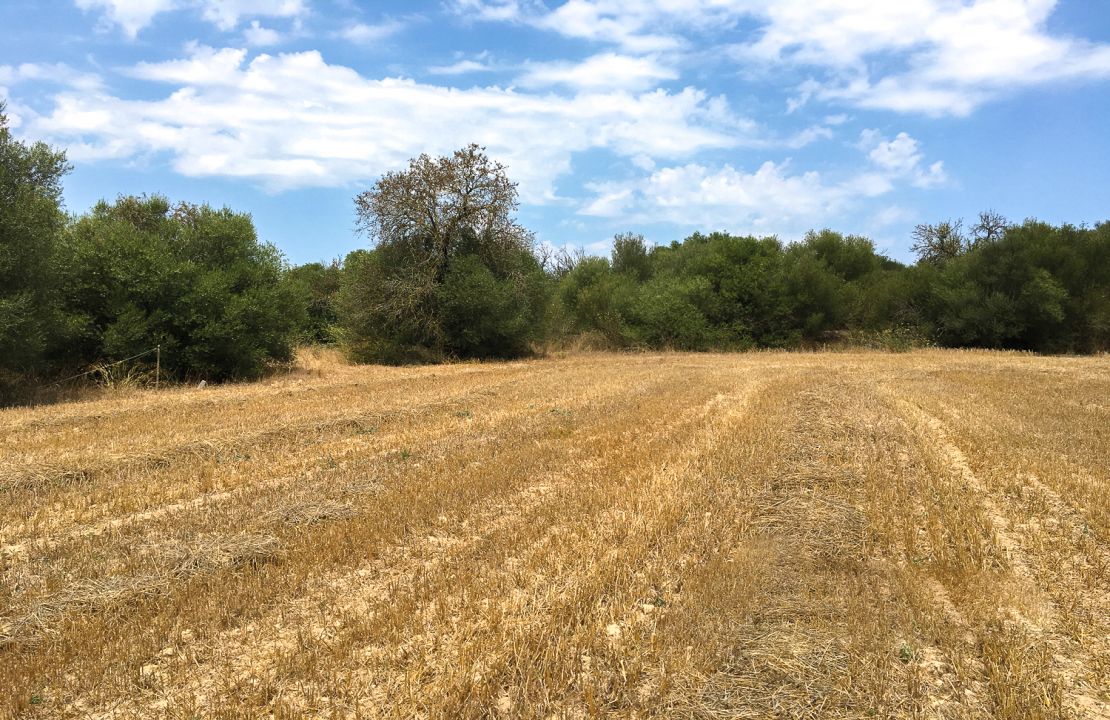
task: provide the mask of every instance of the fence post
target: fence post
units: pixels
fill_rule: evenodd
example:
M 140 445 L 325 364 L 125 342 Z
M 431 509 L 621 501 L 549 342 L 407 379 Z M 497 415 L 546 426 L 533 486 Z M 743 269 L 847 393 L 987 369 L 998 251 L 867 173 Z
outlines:
M 155 384 L 156 390 L 159 389 L 160 379 L 160 344 L 156 346 L 156 379 Z

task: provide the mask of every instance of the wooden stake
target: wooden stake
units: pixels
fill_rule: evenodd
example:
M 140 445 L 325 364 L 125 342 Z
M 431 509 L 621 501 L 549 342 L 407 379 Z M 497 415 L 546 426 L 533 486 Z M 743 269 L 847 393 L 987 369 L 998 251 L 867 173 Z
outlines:
M 156 346 L 156 379 L 155 383 L 156 391 L 159 387 L 160 381 L 160 344 Z

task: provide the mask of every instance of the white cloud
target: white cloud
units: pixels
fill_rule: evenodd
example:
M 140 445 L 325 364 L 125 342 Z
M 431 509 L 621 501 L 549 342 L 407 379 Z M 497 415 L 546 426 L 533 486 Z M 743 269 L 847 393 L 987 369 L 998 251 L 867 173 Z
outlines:
M 768 160 L 751 173 L 728 164 L 715 168 L 696 163 L 661 168 L 638 180 L 624 183 L 609 183 L 592 186 L 597 196 L 581 208 L 583 214 L 607 217 L 621 217 L 641 222 L 667 222 L 681 225 L 724 226 L 769 232 L 806 227 L 818 219 L 828 218 L 842 211 L 847 203 L 862 196 L 872 197 L 888 192 L 892 186 L 865 173 L 839 183 L 828 183 L 815 171 L 791 174 L 788 163 L 777 164 Z
M 279 31 L 261 26 L 260 22 L 255 20 L 251 22 L 249 27 L 244 30 L 244 39 L 247 44 L 253 47 L 263 47 L 275 45 L 281 43 L 285 37 Z
M 887 140 L 876 130 L 870 129 L 862 131 L 858 147 L 867 152 L 869 158 L 875 166 L 892 177 L 908 178 L 914 186 L 926 188 L 944 184 L 948 180 L 941 160 L 923 168 L 923 157 L 918 141 L 904 132 L 899 133 L 893 140 Z
M 890 205 L 880 210 L 872 217 L 871 224 L 874 227 L 880 229 L 912 222 L 916 216 L 914 212 L 908 209 L 895 205 Z
M 554 31 L 566 36 L 619 44 L 630 52 L 655 52 L 674 49 L 682 45 L 682 41 L 674 35 L 649 30 L 648 18 L 659 14 L 651 11 L 644 12 L 641 2 L 616 2 L 585 0 L 569 0 L 554 10 L 533 20 L 536 26 Z
M 308 10 L 304 0 L 202 0 L 201 4 L 203 17 L 223 30 L 235 29 L 242 17 L 269 17 L 292 18 L 301 16 Z
M 86 11 L 96 9 L 101 10 L 104 14 L 104 19 L 110 24 L 118 25 L 127 36 L 134 38 L 140 30 L 147 26 L 157 14 L 174 9 L 178 4 L 178 0 L 75 0 L 78 7 Z
M 367 44 L 381 41 L 401 31 L 406 26 L 403 22 L 396 20 L 388 20 L 375 24 L 355 23 L 338 32 L 340 37 L 353 43 Z
M 720 27 L 734 24 L 737 16 L 730 0 L 572 0 L 568 0 L 551 10 L 537 0 L 455 0 L 450 6 L 463 19 L 524 23 L 568 37 L 618 45 L 626 52 L 649 53 L 678 49 L 686 44 L 680 30 L 692 28 Z
M 75 0 L 76 6 L 86 11 L 97 10 L 103 13 L 102 19 L 110 25 L 119 26 L 127 36 L 133 38 L 158 15 L 169 11 L 186 9 L 199 10 L 203 18 L 225 31 L 235 29 L 242 17 L 268 17 L 295 18 L 303 15 L 308 11 L 304 0 Z
M 49 64 L 23 63 L 19 65 L 0 65 L 0 85 L 9 86 L 25 82 L 52 83 L 80 90 L 95 91 L 101 87 L 103 82 L 99 75 L 78 71 L 62 63 Z
M 781 0 L 769 4 L 762 15 L 767 22 L 758 41 L 732 48 L 737 59 L 820 67 L 828 72 L 824 82 L 803 86 L 798 99 L 803 102 L 812 96 L 868 108 L 942 115 L 967 115 L 978 106 L 1009 91 L 1048 82 L 1075 79 L 1097 80 L 1110 78 L 1110 46 L 1050 34 L 1046 26 L 1057 0 L 975 0 L 967 3 L 948 0 L 902 0 L 898 2 L 866 2 L 862 0 Z M 906 68 L 883 72 L 882 67 Z
M 647 174 L 632 180 L 588 184 L 587 189 L 594 193 L 579 209 L 580 214 L 639 222 L 666 222 L 682 226 L 725 227 L 736 231 L 789 234 L 828 224 L 830 220 L 856 208 L 864 201 L 884 196 L 901 186 L 930 187 L 946 181 L 941 161 L 926 167 L 918 142 L 904 132 L 889 141 L 874 129 L 862 132 L 858 148 L 866 155 L 867 163 L 842 176 L 831 179 L 816 171 L 792 172 L 792 162 L 764 162 L 752 172 L 727 164 L 714 167 L 697 163 L 651 169 Z M 892 211 L 885 214 L 884 223 L 897 222 L 900 218 Z
M 600 148 L 628 158 L 673 159 L 742 145 L 749 122 L 736 118 L 723 100 L 691 88 L 676 92 L 589 91 L 568 95 L 529 93 L 497 87 L 454 89 L 402 79 L 368 79 L 349 68 L 326 63 L 318 52 L 260 55 L 248 61 L 244 50 L 193 46 L 189 57 L 168 62 L 139 64 L 129 74 L 174 86 L 167 98 L 154 100 L 126 100 L 103 92 L 59 93 L 50 112 L 25 118 L 34 135 L 68 146 L 72 159 L 127 158 L 150 153 L 167 153 L 177 171 L 188 176 L 225 176 L 247 178 L 272 187 L 337 186 L 370 180 L 385 170 L 398 168 L 419 152 L 445 153 L 472 141 L 488 146 L 490 154 L 507 163 L 527 202 L 553 200 L 555 179 L 570 169 L 572 154 Z
M 588 183 L 585 188 L 595 193 L 595 197 L 580 210 L 580 214 L 604 217 L 618 217 L 624 214 L 626 209 L 635 199 L 635 188 L 626 184 L 616 183 Z
M 757 65 L 772 70 L 783 65 L 812 68 L 817 76 L 803 83 L 788 103 L 788 112 L 795 111 L 814 98 L 866 108 L 944 115 L 966 115 L 985 102 L 1016 90 L 1054 81 L 1110 79 L 1110 45 L 1050 33 L 1047 23 L 1059 0 L 713 0 L 569 0 L 553 8 L 507 0 L 457 0 L 456 11 L 484 19 L 523 22 L 570 37 L 619 46 L 626 53 L 664 53 L 704 45 L 704 36 L 745 23 L 757 25 L 752 41 L 734 43 L 728 52 L 750 72 Z
M 820 125 L 815 125 L 806 128 L 799 132 L 787 138 L 782 144 L 786 147 L 793 149 L 799 149 L 819 140 L 833 138 L 833 131 L 828 127 Z
M 228 48 L 218 50 L 208 47 L 191 43 L 186 46 L 191 57 L 184 59 L 155 63 L 142 62 L 124 72 L 129 75 L 141 79 L 161 82 L 211 86 L 235 83 L 235 76 L 247 55 L 247 50 Z
M 673 68 L 667 67 L 650 57 L 633 57 L 605 53 L 590 57 L 578 63 L 558 61 L 528 64 L 525 71 L 516 81 L 521 87 L 538 87 L 559 85 L 585 89 L 610 88 L 643 89 L 656 86 L 661 81 L 677 79 L 678 74 Z
M 905 132 L 899 133 L 894 140 L 886 141 L 877 130 L 864 130 L 861 134 L 861 147 L 869 148 L 868 157 L 879 167 L 896 174 L 904 174 L 913 170 L 919 166 L 922 155 L 918 150 L 918 143 Z
M 464 59 L 448 65 L 430 67 L 427 71 L 431 74 L 440 75 L 458 75 L 479 72 L 489 72 L 497 69 L 493 66 L 476 60 Z
M 518 21 L 525 17 L 533 7 L 533 3 L 521 2 L 517 0 L 454 0 L 450 5 L 453 11 L 460 17 L 490 22 L 503 21 Z

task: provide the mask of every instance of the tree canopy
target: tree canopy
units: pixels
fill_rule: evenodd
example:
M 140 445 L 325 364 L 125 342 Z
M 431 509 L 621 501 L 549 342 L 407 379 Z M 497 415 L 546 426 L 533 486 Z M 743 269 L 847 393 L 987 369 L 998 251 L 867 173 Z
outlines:
M 15 392 L 26 374 L 38 374 L 43 368 L 44 356 L 57 322 L 51 303 L 53 292 L 51 266 L 57 238 L 66 221 L 61 202 L 62 178 L 70 169 L 64 153 L 39 142 L 31 144 L 18 141 L 11 135 L 4 104 L 0 101 L 0 401 Z
M 258 239 L 251 216 L 225 208 L 171 202 L 159 195 L 102 200 L 86 213 L 70 217 L 62 210 L 62 178 L 70 169 L 63 151 L 13 138 L 0 103 L 0 404 L 24 399 L 37 384 L 161 345 L 164 373 L 179 378 L 231 379 L 257 377 L 268 365 L 290 359 L 295 343 L 338 343 L 354 361 L 397 363 L 524 356 L 554 344 L 583 342 L 596 347 L 707 350 L 814 347 L 845 341 L 897 349 L 928 344 L 1057 352 L 1098 352 L 1110 349 L 1110 226 L 1051 225 L 1030 219 L 1017 225 L 988 209 L 965 231 L 961 218 L 916 226 L 912 237 L 917 263 L 907 266 L 879 253 L 870 239 L 823 229 L 790 243 L 771 237 L 696 232 L 683 240 L 652 246 L 638 233 L 618 233 L 608 258 L 539 244 L 515 218 L 519 197 L 507 169 L 474 144 L 442 157 L 418 156 L 405 169 L 387 173 L 355 199 L 356 219 L 371 244 L 339 261 L 290 267 L 275 247 Z
M 66 355 L 87 361 L 126 357 L 161 344 L 163 364 L 169 373 L 218 380 L 259 376 L 268 361 L 290 359 L 297 328 L 303 324 L 303 310 L 294 287 L 285 281 L 283 257 L 273 245 L 258 242 L 251 217 L 230 210 L 180 203 L 172 206 L 164 197 L 120 197 L 115 203 L 99 202 L 91 212 L 77 219 L 62 236 L 58 272 L 62 311 L 67 319 Z
M 517 206 L 517 185 L 508 179 L 505 166 L 489 159 L 478 145 L 471 145 L 448 156 L 433 159 L 425 154 L 412 160 L 407 170 L 387 173 L 371 188 L 354 199 L 359 225 L 372 239 L 373 250 L 353 253 L 346 260 L 347 269 L 337 302 L 344 322 L 344 341 L 353 358 L 389 362 L 480 356 L 509 357 L 526 353 L 541 331 L 546 277 L 533 252 L 533 236 L 511 217 Z

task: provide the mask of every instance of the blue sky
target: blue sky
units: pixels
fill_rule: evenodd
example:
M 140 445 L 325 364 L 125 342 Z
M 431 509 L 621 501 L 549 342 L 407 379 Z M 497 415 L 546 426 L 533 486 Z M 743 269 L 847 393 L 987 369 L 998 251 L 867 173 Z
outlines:
M 908 261 L 912 225 L 994 209 L 1009 217 L 1089 224 L 1110 218 L 1110 7 L 1100 0 L 449 0 L 438 2 L 358 2 L 350 0 L 6 0 L 0 4 L 0 91 L 16 134 L 66 147 L 76 170 L 66 180 L 67 208 L 80 213 L 102 197 L 145 192 L 251 212 L 261 235 L 297 263 L 333 258 L 368 243 L 355 233 L 352 197 L 419 153 L 443 154 L 473 141 L 483 144 L 521 186 L 520 219 L 542 242 L 606 253 L 613 233 L 632 229 L 661 244 L 709 229 L 798 239 L 809 228 L 829 227 L 870 237 L 890 256 Z

